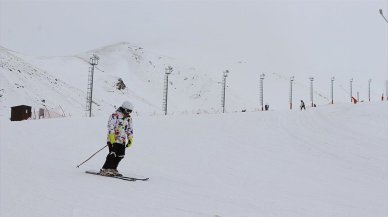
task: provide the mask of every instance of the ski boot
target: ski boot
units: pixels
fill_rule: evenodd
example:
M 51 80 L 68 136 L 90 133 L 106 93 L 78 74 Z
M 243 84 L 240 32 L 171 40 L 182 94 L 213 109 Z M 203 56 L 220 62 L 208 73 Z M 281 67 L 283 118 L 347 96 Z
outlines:
M 111 169 L 112 173 L 113 171 L 114 176 L 118 176 L 122 177 L 123 175 L 120 173 L 119 172 L 117 169 Z
M 99 174 L 103 176 L 115 176 L 115 174 L 113 170 L 111 169 L 100 169 L 100 170 Z

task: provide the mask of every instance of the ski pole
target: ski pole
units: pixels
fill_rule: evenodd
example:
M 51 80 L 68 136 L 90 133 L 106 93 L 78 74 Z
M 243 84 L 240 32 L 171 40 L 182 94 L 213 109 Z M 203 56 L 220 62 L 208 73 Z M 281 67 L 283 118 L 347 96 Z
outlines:
M 87 159 L 81 163 L 82 164 L 77 165 L 77 169 L 78 168 L 89 160 L 94 156 L 101 151 L 106 147 L 108 146 L 108 144 L 106 145 L 99 150 Z

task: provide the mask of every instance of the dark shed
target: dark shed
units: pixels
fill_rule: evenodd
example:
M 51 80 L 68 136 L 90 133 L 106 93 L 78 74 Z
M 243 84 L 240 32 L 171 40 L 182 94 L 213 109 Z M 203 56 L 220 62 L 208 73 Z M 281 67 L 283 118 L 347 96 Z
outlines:
M 11 107 L 11 121 L 19 121 L 26 120 L 31 117 L 31 107 L 26 105 L 21 105 L 17 106 Z

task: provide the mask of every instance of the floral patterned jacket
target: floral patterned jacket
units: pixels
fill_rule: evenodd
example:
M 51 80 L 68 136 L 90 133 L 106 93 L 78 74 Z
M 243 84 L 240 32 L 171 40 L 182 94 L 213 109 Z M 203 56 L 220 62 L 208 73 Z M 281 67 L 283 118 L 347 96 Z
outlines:
M 115 143 L 117 143 L 125 145 L 129 142 L 129 140 L 133 138 L 133 130 L 132 119 L 130 115 L 131 114 L 125 114 L 120 111 L 120 109 L 117 109 L 110 117 L 108 123 L 108 136 L 107 141 L 110 142 L 109 135 L 113 134 L 115 139 Z

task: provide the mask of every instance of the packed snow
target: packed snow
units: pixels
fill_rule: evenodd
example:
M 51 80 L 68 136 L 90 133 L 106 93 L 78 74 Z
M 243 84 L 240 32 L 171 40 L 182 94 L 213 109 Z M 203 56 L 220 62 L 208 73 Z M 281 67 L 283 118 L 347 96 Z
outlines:
M 53 217 L 78 216 L 82 217 L 129 216 L 186 216 L 233 217 L 237 216 L 338 217 L 348 216 L 357 217 L 373 216 L 384 217 L 388 215 L 388 155 L 388 118 L 388 105 L 385 101 L 353 105 L 349 103 L 324 106 L 301 111 L 252 112 L 202 115 L 134 116 L 135 135 L 133 146 L 126 151 L 126 156 L 118 168 L 124 175 L 151 178 L 146 182 L 131 182 L 86 174 L 85 170 L 101 168 L 107 153 L 105 149 L 79 168 L 75 166 L 105 145 L 106 125 L 109 114 L 104 117 L 87 118 L 79 117 L 17 122 L 1 121 L 1 134 L 0 213 L 2 217 Z

